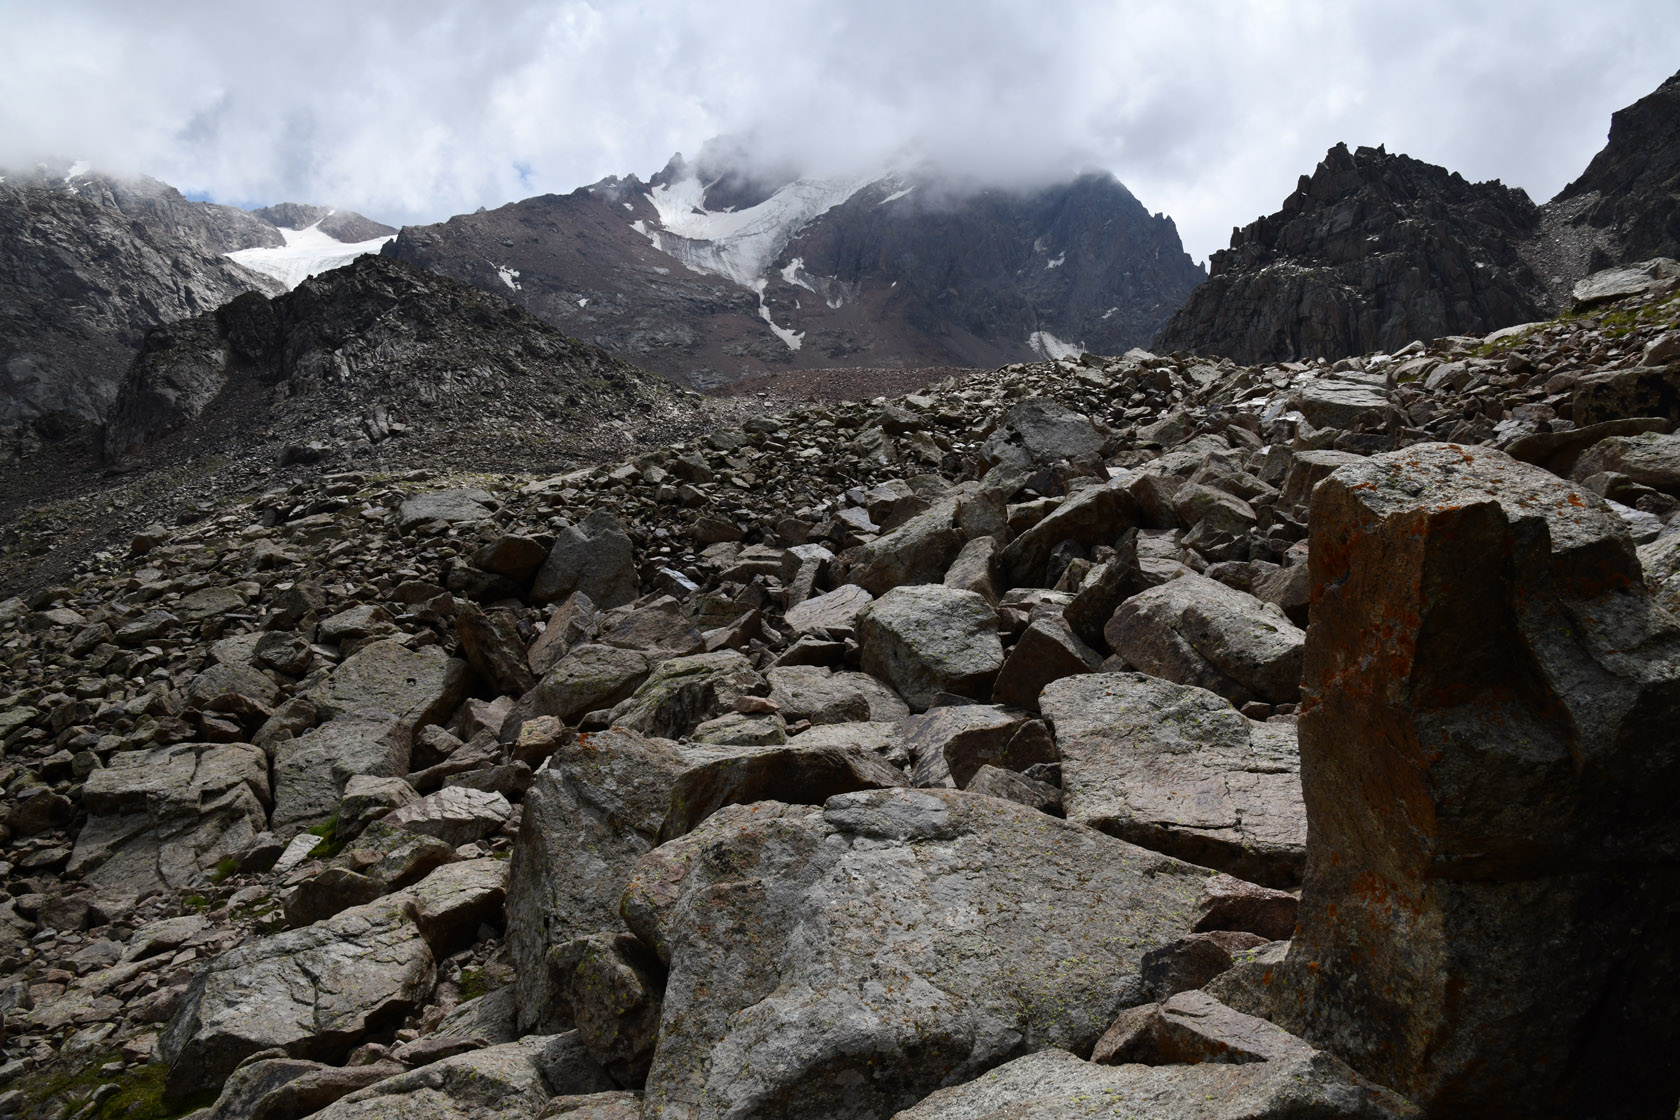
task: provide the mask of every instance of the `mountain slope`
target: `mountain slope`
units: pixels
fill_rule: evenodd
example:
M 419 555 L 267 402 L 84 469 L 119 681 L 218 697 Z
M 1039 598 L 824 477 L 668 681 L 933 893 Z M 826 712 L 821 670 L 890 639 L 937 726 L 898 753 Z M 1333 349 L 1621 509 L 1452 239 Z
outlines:
M 284 243 L 277 229 L 239 210 L 192 202 L 156 180 L 120 181 L 100 176 L 31 175 L 0 178 L 0 426 L 10 426 L 48 413 L 63 412 L 82 419 L 98 420 L 114 399 L 116 387 L 145 330 L 161 321 L 201 314 L 248 290 L 279 291 L 277 284 L 226 259 L 222 253 L 247 246 Z
M 1414 339 L 1474 333 L 1542 317 L 1547 301 L 1544 285 L 1518 253 L 1517 244 L 1539 231 L 1540 213 L 1524 192 L 1493 182 L 1471 183 L 1443 168 L 1376 148 L 1349 149 L 1338 143 L 1274 213 L 1234 232 L 1231 247 L 1212 256 L 1209 278 L 1172 317 L 1155 340 L 1155 349 L 1227 356 L 1242 362 L 1325 357 L 1396 348 Z
M 272 300 L 251 292 L 216 310 L 151 330 L 121 387 L 105 430 L 105 455 L 118 460 L 160 445 L 194 454 L 246 452 L 261 444 L 310 456 L 377 445 L 383 458 L 530 469 L 563 465 L 588 451 L 616 445 L 619 433 L 637 422 L 668 422 L 693 409 L 669 384 L 564 334 L 501 298 L 375 254 L 319 276 Z
M 959 188 L 928 172 L 830 180 L 755 176 L 706 152 L 692 165 L 677 157 L 649 181 L 612 177 L 564 196 L 543 196 L 431 226 L 405 228 L 384 253 L 509 296 L 547 320 L 645 367 L 701 387 L 731 383 L 769 370 L 856 366 L 999 364 L 1078 346 L 1117 351 L 1145 341 L 1202 276 L 1183 252 L 1171 220 L 1148 213 L 1112 176 L 1092 175 L 1029 193 Z

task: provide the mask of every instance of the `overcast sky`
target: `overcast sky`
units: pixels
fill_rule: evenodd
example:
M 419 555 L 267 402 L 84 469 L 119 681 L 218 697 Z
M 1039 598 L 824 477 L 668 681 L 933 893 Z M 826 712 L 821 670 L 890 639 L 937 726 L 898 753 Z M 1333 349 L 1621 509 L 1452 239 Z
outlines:
M 692 154 L 713 134 L 750 133 L 767 162 L 793 161 L 816 172 L 878 167 L 910 151 L 999 183 L 1038 181 L 1090 166 L 1113 170 L 1148 208 L 1170 214 L 1197 261 L 1227 244 L 1231 228 L 1272 211 L 1336 141 L 1386 146 L 1479 179 L 1500 178 L 1543 202 L 1579 172 L 1602 144 L 1612 111 L 1646 94 L 1680 66 L 1680 3 L 1675 0 L 1405 0 L 1401 2 L 1042 0 L 756 0 L 644 3 L 603 0 L 349 0 L 246 3 L 235 0 L 0 0 L 0 166 L 53 155 L 152 174 L 196 195 L 248 206 L 286 200 L 343 205 L 392 223 L 426 221 L 634 171 L 646 179 L 676 150 Z

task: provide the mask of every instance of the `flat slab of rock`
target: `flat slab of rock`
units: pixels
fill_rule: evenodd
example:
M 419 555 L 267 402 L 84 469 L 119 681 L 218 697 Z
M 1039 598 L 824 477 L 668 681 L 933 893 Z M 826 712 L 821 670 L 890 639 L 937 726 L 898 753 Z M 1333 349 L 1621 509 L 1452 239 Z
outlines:
M 412 651 L 393 639 L 369 643 L 339 665 L 331 674 L 305 697 L 324 718 L 359 709 L 378 709 L 394 714 L 410 734 L 423 725 L 444 722 L 467 695 L 469 680 L 465 662 L 447 657 L 436 645 Z
M 412 902 L 383 900 L 343 912 L 328 921 L 259 940 L 217 956 L 195 976 L 158 1043 L 158 1055 L 169 1067 L 165 1090 L 170 1099 L 217 1087 L 246 1056 L 274 1047 L 284 1048 L 291 1057 L 338 1062 L 368 1033 L 398 1023 L 430 995 L 435 981 L 433 956 L 413 919 Z
M 1091 1061 L 1111 1065 L 1134 1063 L 1149 1065 L 1171 1065 L 1213 1062 L 1236 1064 L 1282 1060 L 1309 1055 L 1313 1048 L 1304 1040 L 1263 1019 L 1235 1011 L 1204 992 L 1197 990 L 1178 993 L 1162 1002 L 1126 1009 L 1098 1043 Z
M 1298 697 L 1304 634 L 1278 607 L 1211 579 L 1191 573 L 1139 593 L 1122 603 L 1103 631 L 1111 648 L 1134 668 L 1159 677 L 1212 690 L 1239 705 L 1255 699 L 1273 703 L 1293 702 Z
M 1100 1118 L 1147 1117 L 1151 1120 L 1296 1120 L 1303 1117 L 1335 1117 L 1339 1120 L 1381 1120 L 1418 1116 L 1418 1111 L 1396 1095 L 1361 1080 L 1351 1069 L 1327 1054 L 1314 1051 L 1307 1057 L 1258 1064 L 1138 1065 L 1108 1066 L 1086 1062 L 1063 1049 L 1045 1049 L 1010 1062 L 968 1083 L 941 1090 L 914 1107 L 898 1113 L 894 1120 L 1096 1120 Z
M 846 584 L 832 591 L 808 599 L 787 611 L 784 617 L 788 628 L 795 636 L 821 632 L 837 638 L 849 637 L 855 632 L 858 616 L 875 598 L 870 592 L 855 584 Z
M 899 720 L 909 715 L 909 708 L 897 694 L 866 672 L 835 672 L 820 666 L 771 667 L 765 674 L 770 684 L 770 697 L 788 722 L 804 719 L 814 724 Z
M 1135 988 L 1140 957 L 1182 930 L 1208 873 L 1006 801 L 950 791 L 896 789 L 840 795 L 819 808 L 765 802 L 724 808 L 693 832 L 644 856 L 624 897 L 623 912 L 633 931 L 670 966 L 660 1040 L 645 1090 L 651 1114 L 697 1117 L 769 1114 L 795 1118 L 888 1116 L 941 1085 L 975 1076 L 1023 1049 L 1053 1046 L 1091 1047 Z
M 89 773 L 81 797 L 90 819 L 78 835 L 68 869 L 71 875 L 110 891 L 133 894 L 198 885 L 221 860 L 239 855 L 267 825 L 266 805 L 270 798 L 267 760 L 262 749 L 243 744 L 183 744 L 151 750 L 122 752 L 113 756 L 108 766 Z
M 1222 698 L 1206 690 L 1134 673 L 1098 673 L 1066 678 L 1046 686 L 1041 696 L 1042 711 L 1053 731 L 1062 762 L 1063 800 L 1067 817 L 1136 843 L 1275 888 L 1298 884 L 1306 854 L 1306 812 L 1302 799 L 1298 754 L 1291 726 L 1250 721 Z
M 438 521 L 450 523 L 477 521 L 489 518 L 494 499 L 488 492 L 474 488 L 437 491 L 416 495 L 403 502 L 398 512 L 398 525 L 404 531 L 429 521 Z
M 889 683 L 914 712 L 925 710 L 942 691 L 980 700 L 988 699 L 1003 658 L 996 611 L 979 594 L 933 584 L 894 588 L 871 604 L 859 618 L 859 639 L 863 670 Z
M 395 827 L 438 838 L 455 847 L 489 837 L 498 831 L 511 814 L 512 806 L 502 793 L 459 786 L 448 786 L 389 814 L 384 820 Z
M 473 942 L 480 925 L 501 920 L 509 873 L 509 861 L 489 858 L 453 862 L 438 868 L 402 893 L 414 902 L 414 921 L 436 956 L 443 957 Z

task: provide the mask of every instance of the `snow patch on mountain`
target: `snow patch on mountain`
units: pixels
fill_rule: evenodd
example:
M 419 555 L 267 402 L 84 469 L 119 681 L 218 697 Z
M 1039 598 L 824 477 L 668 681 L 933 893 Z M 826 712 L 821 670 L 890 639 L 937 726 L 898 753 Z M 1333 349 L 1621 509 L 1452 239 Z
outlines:
M 521 290 L 517 279 L 521 273 L 506 266 L 496 266 L 496 270 L 499 277 L 510 289 L 516 291 Z
M 784 186 L 761 203 L 741 210 L 713 211 L 705 210 L 705 186 L 694 176 L 656 187 L 646 195 L 654 207 L 665 236 L 653 238 L 655 245 L 693 270 L 721 276 L 749 289 L 765 277 L 768 269 L 795 234 L 809 222 L 879 179 L 880 175 L 846 179 L 799 179 Z
M 1086 351 L 1082 343 L 1066 343 L 1047 331 L 1035 331 L 1030 334 L 1027 340 L 1027 345 L 1045 360 L 1076 359 Z
M 757 294 L 759 301 L 759 314 L 769 326 L 771 331 L 792 351 L 797 352 L 802 346 L 804 332 L 798 332 L 778 326 L 773 319 L 765 299 L 766 280 L 761 278 L 747 286 Z
M 241 265 L 279 280 L 290 291 L 312 276 L 345 265 L 365 254 L 376 253 L 397 235 L 390 235 L 354 243 L 345 243 L 320 230 L 318 223 L 300 230 L 276 227 L 285 241 L 285 246 L 242 249 L 224 255 Z

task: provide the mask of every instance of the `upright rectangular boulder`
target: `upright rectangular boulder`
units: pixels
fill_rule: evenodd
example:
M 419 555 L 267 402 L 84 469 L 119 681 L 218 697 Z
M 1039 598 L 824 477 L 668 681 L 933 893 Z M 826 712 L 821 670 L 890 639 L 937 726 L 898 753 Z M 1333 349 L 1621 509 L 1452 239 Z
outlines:
M 1680 1091 L 1672 1031 L 1680 977 L 1680 625 L 1649 603 L 1631 538 L 1615 514 L 1589 492 L 1486 448 L 1426 443 L 1335 470 L 1315 491 L 1311 507 L 1313 610 L 1306 643 L 1299 747 L 1310 838 L 1299 924 L 1286 971 L 1296 991 L 1279 1001 L 1278 1020 L 1439 1116 L 1668 1116 Z

